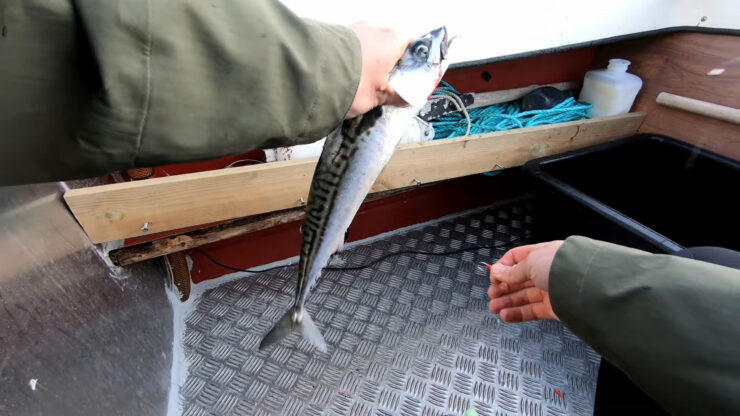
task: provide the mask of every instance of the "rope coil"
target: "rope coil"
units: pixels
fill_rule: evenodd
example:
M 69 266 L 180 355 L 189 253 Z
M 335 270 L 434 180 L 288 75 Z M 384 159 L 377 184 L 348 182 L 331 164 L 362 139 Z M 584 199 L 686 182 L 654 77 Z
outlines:
M 461 94 L 449 84 L 443 80 L 430 99 L 447 99 L 453 102 L 459 111 L 447 114 L 431 121 L 435 134 L 434 139 L 441 139 L 528 127 L 586 119 L 590 118 L 588 112 L 592 104 L 576 101 L 572 96 L 552 108 L 539 110 L 521 111 L 519 100 L 482 107 L 466 109 L 459 98 Z

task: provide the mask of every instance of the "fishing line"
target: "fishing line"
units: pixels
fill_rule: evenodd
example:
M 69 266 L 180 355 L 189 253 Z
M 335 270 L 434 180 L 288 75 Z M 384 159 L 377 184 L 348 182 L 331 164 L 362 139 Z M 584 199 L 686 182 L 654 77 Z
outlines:
M 289 267 L 294 264 L 277 266 L 269 268 L 263 269 L 247 269 L 237 268 L 223 263 L 217 260 L 200 248 L 194 248 L 193 250 L 199 253 L 205 257 L 210 261 L 215 264 L 223 268 L 237 272 L 261 273 L 278 269 Z
M 357 266 L 328 266 L 323 268 L 323 270 L 334 270 L 347 271 L 364 269 L 380 262 L 390 257 L 406 254 L 418 254 L 432 256 L 439 256 L 457 254 L 463 252 L 471 251 L 488 248 L 501 249 L 509 248 L 524 237 L 529 237 L 529 233 L 525 232 L 522 236 L 517 236 L 505 243 L 480 245 L 470 246 L 452 250 L 437 252 L 433 252 L 422 250 L 404 250 L 386 254 L 378 258 L 364 264 Z M 263 269 L 244 269 L 231 266 L 217 260 L 200 248 L 194 248 L 195 251 L 201 254 L 214 264 L 226 269 L 237 272 L 260 273 L 294 266 L 295 264 L 284 265 Z M 435 244 L 442 245 L 440 244 L 435 242 Z

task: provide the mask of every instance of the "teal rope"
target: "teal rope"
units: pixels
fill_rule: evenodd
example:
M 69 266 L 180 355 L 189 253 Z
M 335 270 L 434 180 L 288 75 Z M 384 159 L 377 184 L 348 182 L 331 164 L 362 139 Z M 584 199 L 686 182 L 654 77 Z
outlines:
M 593 105 L 577 101 L 572 97 L 570 97 L 551 109 L 522 111 L 518 101 L 496 104 L 467 110 L 471 123 L 470 135 L 498 131 L 585 119 L 589 118 L 588 111 Z M 459 111 L 439 117 L 431 121 L 435 134 L 434 139 L 440 139 L 464 136 L 468 125 L 467 121 L 463 113 Z M 433 95 L 460 95 L 460 93 L 447 83 L 443 81 Z

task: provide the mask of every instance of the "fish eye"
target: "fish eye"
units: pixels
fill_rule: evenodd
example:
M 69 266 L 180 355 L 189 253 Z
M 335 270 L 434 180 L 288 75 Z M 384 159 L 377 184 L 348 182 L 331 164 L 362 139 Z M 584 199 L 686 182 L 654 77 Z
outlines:
M 413 55 L 418 58 L 424 59 L 425 61 L 428 57 L 429 55 L 429 49 L 427 45 L 421 42 L 420 42 L 413 46 Z

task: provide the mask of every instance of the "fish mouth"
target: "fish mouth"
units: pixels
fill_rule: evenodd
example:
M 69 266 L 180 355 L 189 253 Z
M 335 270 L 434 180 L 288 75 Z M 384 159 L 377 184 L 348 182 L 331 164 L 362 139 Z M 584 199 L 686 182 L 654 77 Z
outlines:
M 448 33 L 445 26 L 444 26 L 439 29 L 443 31 L 443 37 L 441 42 L 440 51 L 440 56 L 443 61 L 447 58 L 448 49 L 451 42 L 454 38 L 450 39 L 448 36 Z
M 440 44 L 440 60 L 445 60 L 447 56 L 449 45 L 452 39 L 448 38 L 448 32 L 445 25 L 430 32 L 431 38 L 434 39 L 440 39 L 441 37 Z

